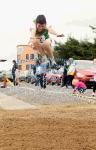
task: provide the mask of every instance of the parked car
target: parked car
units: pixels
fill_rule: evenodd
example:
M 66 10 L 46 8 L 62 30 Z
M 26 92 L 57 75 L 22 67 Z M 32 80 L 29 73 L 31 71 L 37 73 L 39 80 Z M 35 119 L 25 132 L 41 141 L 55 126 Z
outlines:
M 28 73 L 28 70 L 24 71 L 20 70 L 20 72 L 19 77 L 20 81 L 26 81 L 26 77 Z
M 26 82 L 29 83 L 34 84 L 36 81 L 36 76 L 34 74 L 26 77 Z
M 0 80 L 1 82 L 3 77 L 4 71 L 0 71 Z
M 13 80 L 12 71 L 10 70 L 8 71 L 6 71 L 7 76 L 10 81 L 13 82 Z
M 63 73 L 59 72 L 59 70 L 50 70 L 52 71 L 46 74 L 46 78 L 47 84 L 51 84 L 54 85 L 55 84 L 60 85 L 62 82 Z

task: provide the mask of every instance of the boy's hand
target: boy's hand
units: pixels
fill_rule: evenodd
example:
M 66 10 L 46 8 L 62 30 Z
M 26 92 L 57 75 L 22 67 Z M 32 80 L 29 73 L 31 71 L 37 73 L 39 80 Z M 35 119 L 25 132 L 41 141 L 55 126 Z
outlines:
M 57 35 L 57 37 L 64 37 L 64 34 L 59 34 L 61 35 Z

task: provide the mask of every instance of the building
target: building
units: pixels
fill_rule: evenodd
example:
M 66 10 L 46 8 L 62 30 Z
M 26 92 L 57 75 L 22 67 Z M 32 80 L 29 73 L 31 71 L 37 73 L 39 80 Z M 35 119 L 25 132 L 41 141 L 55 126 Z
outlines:
M 35 58 L 37 57 L 35 52 L 31 46 L 29 45 L 18 45 L 17 48 L 17 61 L 19 69 L 19 70 L 23 70 L 22 71 L 33 69 L 32 68 L 35 64 Z

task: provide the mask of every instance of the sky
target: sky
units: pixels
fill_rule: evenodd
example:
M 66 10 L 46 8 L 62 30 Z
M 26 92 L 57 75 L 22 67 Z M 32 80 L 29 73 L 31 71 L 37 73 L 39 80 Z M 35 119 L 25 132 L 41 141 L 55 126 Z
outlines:
M 79 40 L 88 39 L 89 41 L 93 41 L 94 37 L 96 36 L 89 27 L 89 25 L 91 25 L 96 26 L 96 0 L 0 0 L 0 59 L 4 59 L 2 58 L 9 60 L 5 63 L 0 63 L 0 70 L 3 69 L 10 69 L 12 66 L 12 60 L 17 58 L 16 57 L 17 52 L 16 50 L 16 46 L 18 45 L 27 44 L 29 40 L 30 36 L 30 30 L 29 30 L 33 25 L 33 21 L 39 14 L 43 14 L 45 15 L 47 20 L 47 24 L 52 26 L 57 32 L 65 34 L 65 38 L 61 39 L 57 39 L 65 42 L 67 40 L 68 36 L 71 36 Z

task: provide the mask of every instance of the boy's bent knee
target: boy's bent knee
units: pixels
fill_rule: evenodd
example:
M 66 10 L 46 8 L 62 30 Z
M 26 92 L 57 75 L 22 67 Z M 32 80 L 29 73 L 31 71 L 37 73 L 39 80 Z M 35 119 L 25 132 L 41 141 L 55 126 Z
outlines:
M 42 47 L 50 47 L 51 46 L 51 42 L 47 41 L 48 42 L 44 42 L 42 45 Z

